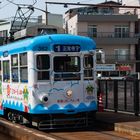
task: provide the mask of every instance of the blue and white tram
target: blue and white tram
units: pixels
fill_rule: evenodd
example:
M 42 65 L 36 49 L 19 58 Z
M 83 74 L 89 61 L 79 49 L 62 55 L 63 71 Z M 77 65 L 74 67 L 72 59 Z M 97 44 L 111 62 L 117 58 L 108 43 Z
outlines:
M 97 110 L 97 96 L 96 73 L 96 52 L 96 46 L 93 40 L 87 37 L 77 36 L 62 34 L 58 34 L 54 35 L 48 35 L 40 36 L 19 41 L 6 45 L 0 47 L 1 72 L 0 93 L 0 114 L 6 116 L 9 120 L 21 122 L 25 117 L 31 124 L 35 124 L 39 129 L 52 129 L 65 127 L 69 128 L 80 127 L 86 127 L 92 124 L 95 114 Z

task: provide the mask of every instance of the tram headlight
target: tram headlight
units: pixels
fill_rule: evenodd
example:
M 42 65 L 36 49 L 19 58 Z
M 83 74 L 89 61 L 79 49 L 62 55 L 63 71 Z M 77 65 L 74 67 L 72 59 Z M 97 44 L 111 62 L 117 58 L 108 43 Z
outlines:
M 42 98 L 42 102 L 45 103 L 49 102 L 48 101 L 48 96 L 44 95 Z
M 70 89 L 66 91 L 67 98 L 68 97 L 72 97 L 73 91 Z

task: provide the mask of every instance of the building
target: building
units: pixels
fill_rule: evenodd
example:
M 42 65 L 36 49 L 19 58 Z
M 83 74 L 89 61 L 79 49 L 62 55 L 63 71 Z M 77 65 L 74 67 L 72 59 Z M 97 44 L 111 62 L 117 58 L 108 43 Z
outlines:
M 127 13 L 127 12 L 122 14 L 119 8 L 103 7 L 98 7 L 98 3 L 96 7 L 84 7 L 72 9 L 68 10 L 65 14 L 65 28 L 66 32 L 71 34 L 87 36 L 92 38 L 96 41 L 97 47 L 98 48 L 102 48 L 105 52 L 106 64 L 100 64 L 100 67 L 98 67 L 98 72 L 100 72 L 103 76 L 110 77 L 108 76 L 114 77 L 112 76 L 120 77 L 120 78 L 127 74 L 136 72 L 136 68 L 135 45 L 138 44 L 138 40 L 136 36 L 135 35 L 135 22 L 138 21 L 138 16 L 137 16 L 134 11 L 132 14 Z M 117 5 L 121 5 L 121 4 L 117 2 L 109 1 L 101 4 Z
M 4 38 L 8 38 L 10 35 L 11 23 L 12 25 L 13 20 L 3 20 L 5 21 L 0 21 L 0 37 Z M 39 23 L 35 22 L 29 22 L 27 26 L 27 27 L 36 25 Z M 16 20 L 15 25 L 16 25 L 15 30 L 17 31 L 20 29 L 16 28 L 17 26 L 18 28 L 21 22 L 17 21 Z
M 63 26 L 63 15 L 59 14 L 55 14 L 51 13 L 48 12 L 47 15 L 47 25 L 51 25 L 60 27 L 61 29 Z M 46 24 L 46 13 L 42 14 L 44 15 L 39 16 L 40 21 L 44 24 Z
M 55 34 L 59 33 L 62 34 L 64 33 L 64 29 L 56 26 L 51 25 L 39 24 L 37 25 L 36 25 L 28 27 L 27 28 L 17 32 L 14 34 L 14 38 L 15 40 L 18 39 L 29 37 L 31 37 L 43 34 Z
M 140 76 L 140 8 L 136 8 L 138 9 L 134 9 L 138 12 L 136 13 L 138 16 L 138 20 L 135 24 L 135 28 L 136 34 L 139 39 L 138 45 L 137 43 L 135 47 L 136 53 L 136 72 L 139 73 L 139 78 Z M 132 0 L 134 1 L 123 0 L 123 5 L 130 6 L 140 6 L 140 0 Z M 129 9 L 125 9 L 129 12 L 133 11 L 130 9 Z
M 33 36 L 37 35 L 37 31 L 40 35 L 41 30 L 42 31 L 48 32 L 46 33 L 51 34 L 51 32 L 64 33 L 63 28 L 63 19 L 62 15 L 58 14 L 56 14 L 48 13 L 48 23 L 46 27 L 46 21 L 45 16 L 46 15 L 38 16 L 38 18 L 31 18 L 28 23 L 27 26 L 27 30 L 25 27 L 21 27 L 21 23 L 23 22 L 19 21 L 14 21 L 14 27 L 12 27 L 13 32 L 17 32 L 18 30 L 18 33 L 15 33 L 14 37 L 16 37 L 16 39 L 20 37 L 21 35 L 21 37 L 26 35 L 31 36 L 31 35 Z M 13 22 L 13 19 L 8 19 L 10 20 L 0 20 L 0 43 L 2 46 L 3 42 L 3 39 L 10 37 L 11 26 Z M 56 29 L 58 31 L 53 31 Z M 45 27 L 46 29 L 46 31 L 45 31 Z M 22 30 L 21 32 L 19 31 Z M 2 37 L 2 42 L 1 40 Z

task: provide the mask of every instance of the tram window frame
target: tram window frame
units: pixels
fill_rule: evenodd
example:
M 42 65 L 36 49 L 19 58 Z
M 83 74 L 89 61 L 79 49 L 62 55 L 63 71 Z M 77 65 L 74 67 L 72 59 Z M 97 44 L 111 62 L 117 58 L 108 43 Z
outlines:
M 28 81 L 28 65 L 27 56 L 27 52 L 23 52 L 25 53 L 20 53 L 19 56 L 19 61 L 20 67 L 19 65 L 20 73 L 20 82 L 23 83 L 27 83 Z
M 0 59 L 0 81 L 2 81 L 2 63 Z
M 12 82 L 19 82 L 19 74 L 18 61 L 19 61 L 18 58 L 18 54 L 13 54 L 15 55 L 11 55 L 11 70 Z
M 62 81 L 75 80 L 79 80 L 81 79 L 80 72 L 81 68 L 81 64 L 80 60 L 81 61 L 79 56 L 55 56 L 53 59 L 53 64 L 54 76 L 54 80 L 57 81 Z
M 93 78 L 93 67 L 94 65 L 93 56 L 89 54 L 85 54 L 87 55 L 84 55 L 83 63 L 84 71 L 84 78 L 85 80 L 90 79 L 92 80 Z M 92 59 L 93 60 L 88 60 L 89 55 Z M 90 64 L 89 61 L 93 62 Z M 87 61 L 86 59 L 87 57 Z
M 37 80 L 39 81 L 43 81 L 50 80 L 50 55 L 46 54 L 37 54 L 36 57 L 36 61 L 37 75 Z M 43 58 L 41 60 L 41 56 L 45 58 Z M 44 61 L 44 59 L 46 60 L 48 61 Z M 47 65 L 45 65 L 46 62 Z M 42 62 L 39 62 L 40 61 Z M 41 64 L 43 65 L 40 65 Z M 44 67 L 45 66 L 47 67 Z
M 1 63 L 3 63 L 3 82 L 10 82 L 10 61 L 9 60 L 5 60 Z M 5 77 L 6 74 L 6 79 Z M 5 68 L 6 68 L 6 69 L 5 70 Z

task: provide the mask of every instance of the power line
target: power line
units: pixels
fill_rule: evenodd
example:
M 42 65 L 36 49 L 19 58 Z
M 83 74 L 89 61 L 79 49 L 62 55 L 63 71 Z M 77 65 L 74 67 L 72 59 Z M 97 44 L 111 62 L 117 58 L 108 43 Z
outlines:
M 114 8 L 112 7 L 117 8 L 129 8 L 140 9 L 140 6 L 131 6 L 127 5 L 129 6 L 121 5 L 107 4 L 90 4 L 76 3 L 69 3 L 65 2 L 67 3 L 61 2 L 44 2 L 47 4 L 51 4 L 62 5 L 66 6 L 67 5 L 71 5 L 84 6 L 97 7 L 97 6 L 100 7 L 110 7 Z
M 94 0 L 84 0 L 77 3 L 80 3 L 92 1 Z
M 33 3 L 31 4 L 19 4 L 12 1 L 14 0 L 10 1 L 12 0 L 5 0 L 12 4 L 19 6 L 20 5 L 24 6 L 25 5 L 32 5 L 32 6 L 36 4 L 37 2 L 37 0 L 32 0 Z
M 0 7 L 0 9 L 2 9 L 9 5 L 10 3 L 9 1 L 8 3 Z M 1 1 L 2 4 L 5 0 L 2 0 L 4 1 Z M 8 0 L 6 0 L 6 1 L 7 1 Z M 13 1 L 14 1 L 15 0 L 13 0 Z

